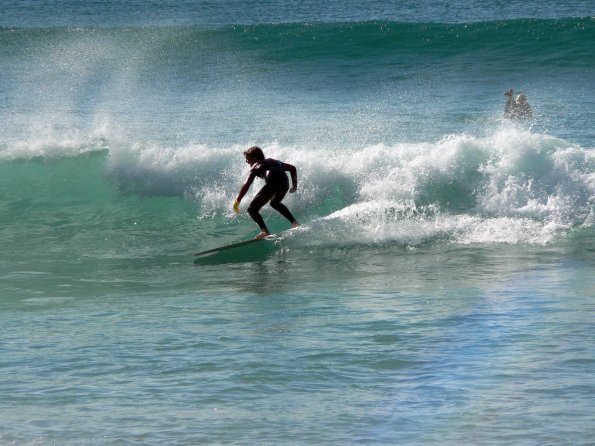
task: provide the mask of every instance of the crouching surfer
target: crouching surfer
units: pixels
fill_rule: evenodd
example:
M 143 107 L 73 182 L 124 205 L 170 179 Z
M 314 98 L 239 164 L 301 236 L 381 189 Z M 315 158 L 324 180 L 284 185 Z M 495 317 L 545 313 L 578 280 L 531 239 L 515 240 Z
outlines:
M 295 166 L 270 158 L 266 158 L 262 150 L 258 146 L 253 146 L 243 152 L 246 161 L 251 167 L 248 177 L 242 186 L 234 203 L 233 208 L 235 213 L 239 213 L 239 204 L 251 186 L 255 177 L 264 178 L 265 184 L 251 202 L 247 210 L 249 215 L 257 224 L 261 231 L 255 238 L 262 238 L 271 235 L 259 211 L 266 203 L 270 202 L 271 207 L 276 210 L 288 220 L 291 222 L 293 228 L 299 226 L 298 222 L 294 217 L 286 206 L 282 202 L 287 192 L 294 193 L 297 189 L 297 170 Z M 289 183 L 286 171 L 290 172 L 293 187 L 289 188 Z

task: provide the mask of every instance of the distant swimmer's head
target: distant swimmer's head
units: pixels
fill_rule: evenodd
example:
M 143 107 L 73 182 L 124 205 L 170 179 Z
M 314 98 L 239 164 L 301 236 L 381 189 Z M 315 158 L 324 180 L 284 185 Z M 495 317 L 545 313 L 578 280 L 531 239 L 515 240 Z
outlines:
M 245 156 L 246 160 L 249 164 L 253 164 L 255 162 L 261 161 L 265 159 L 265 156 L 262 150 L 262 149 L 257 146 L 253 146 L 243 152 L 244 156 Z

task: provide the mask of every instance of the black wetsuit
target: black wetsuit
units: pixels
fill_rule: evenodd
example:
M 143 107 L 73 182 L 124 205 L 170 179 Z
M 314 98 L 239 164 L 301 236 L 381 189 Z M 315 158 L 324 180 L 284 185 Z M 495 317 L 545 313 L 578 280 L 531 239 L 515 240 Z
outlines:
M 250 176 L 257 176 L 265 180 L 265 184 L 253 199 L 250 204 L 247 210 L 249 214 L 262 230 L 268 232 L 266 225 L 259 211 L 266 203 L 270 201 L 270 205 L 292 223 L 297 222 L 286 206 L 281 202 L 289 190 L 289 181 L 285 170 L 295 171 L 294 167 L 288 164 L 272 159 L 268 158 L 254 164 L 251 169 Z

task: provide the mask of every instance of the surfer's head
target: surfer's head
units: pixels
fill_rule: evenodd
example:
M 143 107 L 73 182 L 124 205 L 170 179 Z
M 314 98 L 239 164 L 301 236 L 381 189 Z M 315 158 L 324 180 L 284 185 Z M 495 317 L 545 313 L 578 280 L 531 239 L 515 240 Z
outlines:
M 247 162 L 251 164 L 255 162 L 261 161 L 265 159 L 264 153 L 263 153 L 262 149 L 256 146 L 253 146 L 243 152 Z
M 519 94 L 516 99 L 517 103 L 521 104 L 527 102 L 527 99 L 526 95 L 522 94 Z

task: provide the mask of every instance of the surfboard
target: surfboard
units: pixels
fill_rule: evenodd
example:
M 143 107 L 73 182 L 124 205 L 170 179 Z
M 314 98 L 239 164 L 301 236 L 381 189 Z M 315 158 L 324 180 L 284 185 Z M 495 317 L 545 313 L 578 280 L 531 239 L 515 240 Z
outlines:
M 267 239 L 269 237 L 262 239 L 252 239 L 238 242 L 218 247 L 199 252 L 195 253 L 194 252 L 194 256 L 199 256 L 223 251 L 232 249 L 246 245 L 262 241 Z M 268 236 L 271 237 L 273 236 Z
M 230 244 L 194 253 L 194 256 L 200 256 L 215 253 L 232 249 L 247 245 L 265 240 L 266 241 L 271 241 L 276 242 L 282 240 L 287 233 L 294 230 L 296 228 L 292 228 L 281 232 L 277 234 L 272 234 L 264 238 L 258 239 L 251 239 Z

